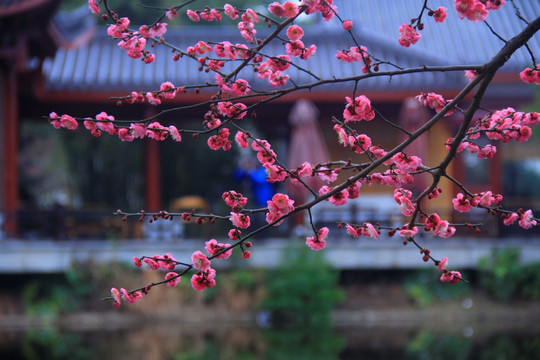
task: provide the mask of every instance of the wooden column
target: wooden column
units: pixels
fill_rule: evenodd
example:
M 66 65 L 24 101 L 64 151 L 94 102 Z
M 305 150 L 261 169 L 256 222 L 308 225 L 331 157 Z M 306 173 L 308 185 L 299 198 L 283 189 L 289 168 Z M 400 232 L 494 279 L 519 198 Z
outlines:
M 146 210 L 151 211 L 161 210 L 161 173 L 159 143 L 158 141 L 151 139 L 145 139 L 146 142 L 145 147 L 145 180 Z M 147 109 L 144 116 L 148 117 L 154 115 L 155 113 L 154 109 Z
M 2 162 L 3 166 L 2 173 L 2 210 L 4 213 L 4 230 L 9 234 L 15 234 L 17 231 L 17 211 L 19 206 L 18 181 L 18 126 L 17 75 L 13 67 L 2 74 L 3 84 L 3 105 L 2 114 L 3 118 L 2 129 L 2 142 L 3 146 L 2 153 Z

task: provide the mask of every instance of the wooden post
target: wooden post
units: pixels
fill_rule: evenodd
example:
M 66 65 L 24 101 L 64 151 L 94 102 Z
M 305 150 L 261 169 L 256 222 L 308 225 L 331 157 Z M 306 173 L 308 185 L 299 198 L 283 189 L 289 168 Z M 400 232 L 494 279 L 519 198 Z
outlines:
M 3 81 L 2 98 L 3 105 L 2 114 L 3 118 L 2 131 L 2 142 L 3 146 L 2 153 L 2 161 L 3 165 L 2 174 L 2 210 L 4 213 L 4 231 L 12 235 L 17 232 L 17 211 L 19 206 L 18 181 L 18 126 L 17 75 L 13 67 L 9 68 L 2 76 Z
M 159 143 L 158 141 L 151 139 L 145 139 L 145 176 L 146 182 L 145 186 L 146 200 L 146 210 L 151 211 L 156 211 L 161 209 L 161 173 Z M 145 112 L 147 117 L 154 115 L 154 110 L 147 108 Z

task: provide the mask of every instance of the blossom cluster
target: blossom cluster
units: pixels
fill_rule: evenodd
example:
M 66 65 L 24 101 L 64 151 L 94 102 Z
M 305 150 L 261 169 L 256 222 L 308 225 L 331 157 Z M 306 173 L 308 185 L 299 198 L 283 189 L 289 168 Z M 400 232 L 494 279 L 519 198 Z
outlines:
M 478 22 L 486 20 L 490 10 L 496 10 L 505 4 L 506 0 L 454 0 L 454 4 L 457 11 L 458 15 L 461 19 L 467 18 L 469 20 L 474 22 Z

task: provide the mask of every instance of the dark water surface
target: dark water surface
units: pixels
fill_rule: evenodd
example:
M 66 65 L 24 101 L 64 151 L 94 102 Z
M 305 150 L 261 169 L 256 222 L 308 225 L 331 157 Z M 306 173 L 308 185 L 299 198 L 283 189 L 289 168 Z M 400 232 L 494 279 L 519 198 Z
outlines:
M 179 321 L 145 318 L 133 324 L 123 324 L 113 329 L 111 323 L 100 326 L 63 326 L 15 327 L 0 330 L 0 359 L 170 359 L 174 360 L 251 359 L 415 359 L 540 359 L 540 328 L 536 326 L 521 326 L 517 324 L 488 324 L 471 326 L 445 323 L 438 324 L 432 319 L 426 319 L 425 326 L 419 326 L 417 321 L 413 326 L 390 324 L 338 326 L 311 326 L 262 329 L 257 327 L 237 324 L 183 324 Z

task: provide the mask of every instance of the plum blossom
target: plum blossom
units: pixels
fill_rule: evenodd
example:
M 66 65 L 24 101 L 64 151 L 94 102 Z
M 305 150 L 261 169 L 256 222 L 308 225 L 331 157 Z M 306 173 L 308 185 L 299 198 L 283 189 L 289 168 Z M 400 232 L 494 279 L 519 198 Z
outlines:
M 111 288 L 111 295 L 113 298 L 113 306 L 116 307 L 120 307 L 121 305 L 121 295 L 119 290 L 115 288 Z
M 435 227 L 433 233 L 434 235 L 446 238 L 451 236 L 454 235 L 455 231 L 456 231 L 455 227 L 449 225 L 449 222 L 445 220 L 440 220 L 438 224 Z
M 100 14 L 100 10 L 98 5 L 96 1 L 97 0 L 88 0 L 88 4 L 89 8 L 92 13 L 97 15 Z
M 166 286 L 173 287 L 177 285 L 181 280 L 181 276 L 179 276 L 179 274 L 175 272 L 168 272 L 165 276 L 165 280 L 167 280 L 166 285 Z
M 198 22 L 200 21 L 200 18 L 197 12 L 193 11 L 188 9 L 186 13 L 188 17 L 191 21 Z
M 440 23 L 444 22 L 447 16 L 447 11 L 445 7 L 440 7 L 436 9 L 433 14 L 433 17 L 436 22 Z
M 416 29 L 411 26 L 406 24 L 402 24 L 399 28 L 399 33 L 400 31 L 401 36 L 398 40 L 399 44 L 404 47 L 408 47 L 417 43 L 421 36 L 416 30 Z
M 194 268 L 203 271 L 205 271 L 210 268 L 211 263 L 207 256 L 203 254 L 199 249 L 192 254 L 191 260 Z
M 231 223 L 236 227 L 245 229 L 249 227 L 250 225 L 250 217 L 244 214 L 233 212 L 229 214 L 231 215 L 229 219 L 230 219 Z
M 442 271 L 446 270 L 448 263 L 448 258 L 446 257 L 442 257 L 444 258 L 440 260 L 438 264 L 438 268 L 441 272 Z
M 371 102 L 365 95 L 361 95 L 352 100 L 350 97 L 346 96 L 347 103 L 343 115 L 345 122 L 354 121 L 359 121 L 364 120 L 368 121 L 372 120 L 375 116 L 374 110 L 371 107 Z
M 347 31 L 350 31 L 352 29 L 353 25 L 352 21 L 350 20 L 344 20 L 342 24 L 343 29 Z
M 295 41 L 295 40 L 299 40 L 303 37 L 304 33 L 303 29 L 300 26 L 296 25 L 291 25 L 287 30 L 287 36 L 288 36 L 290 40 Z
M 519 217 L 520 216 L 516 213 L 512 213 L 510 214 L 503 214 L 502 217 L 504 225 L 508 226 L 514 223 Z
M 415 226 L 411 228 L 410 229 L 409 224 L 406 224 L 402 226 L 399 232 L 399 235 L 403 237 L 415 237 L 418 232 L 418 228 Z
M 456 271 L 447 271 L 445 270 L 441 276 L 440 281 L 443 282 L 448 282 L 452 284 L 456 284 L 460 281 L 461 277 L 462 276 L 460 272 Z
M 316 251 L 321 250 L 326 247 L 326 240 L 328 236 L 329 230 L 327 227 L 323 227 L 318 231 L 316 235 L 312 237 L 308 237 L 306 240 L 306 245 L 310 247 L 312 250 Z
M 528 83 L 533 83 L 537 85 L 540 85 L 540 64 L 537 64 L 535 69 L 527 68 L 520 72 L 520 78 L 523 82 Z
M 532 211 L 529 209 L 522 214 L 520 219 L 518 223 L 521 227 L 525 229 L 529 229 L 532 227 L 537 226 L 537 221 L 534 219 Z
M 471 208 L 471 204 L 469 200 L 467 199 L 463 193 L 458 193 L 456 197 L 452 200 L 453 206 L 454 204 L 454 209 L 460 212 L 469 212 Z
M 232 253 L 232 248 L 229 248 L 231 245 L 229 244 L 218 243 L 216 239 L 211 239 L 205 243 L 205 250 L 211 255 L 216 256 L 217 259 L 226 259 L 230 257 Z M 229 249 L 226 251 L 218 255 L 217 254 L 221 252 L 227 248 Z
M 209 267 L 206 271 L 202 272 L 200 271 L 193 275 L 191 279 L 191 283 L 193 288 L 198 291 L 202 291 L 208 288 L 214 287 L 216 283 L 215 281 L 216 271 Z

